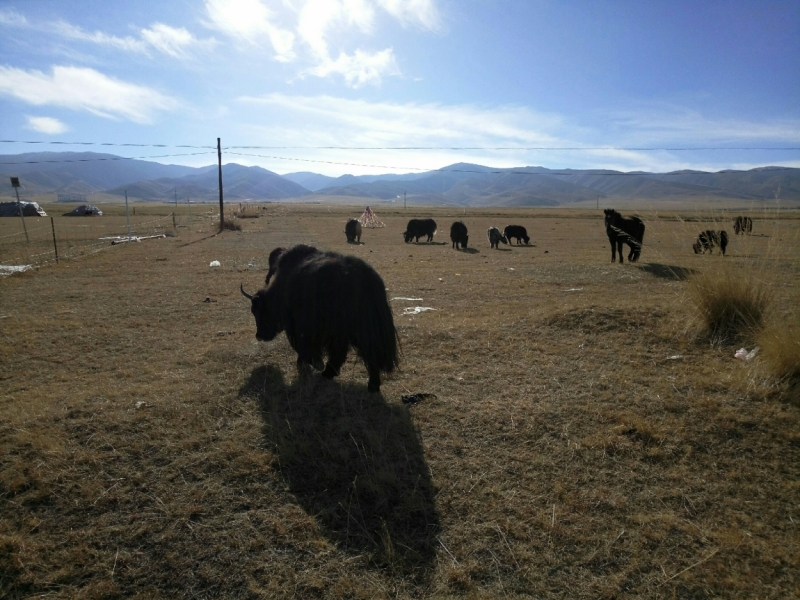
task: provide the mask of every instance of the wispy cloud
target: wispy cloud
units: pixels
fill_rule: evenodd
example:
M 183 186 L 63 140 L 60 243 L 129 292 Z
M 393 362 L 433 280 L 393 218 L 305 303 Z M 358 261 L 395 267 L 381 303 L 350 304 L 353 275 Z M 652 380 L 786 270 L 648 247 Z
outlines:
M 39 117 L 27 116 L 28 128 L 41 133 L 55 135 L 64 133 L 70 129 L 63 123 L 57 119 L 49 117 Z
M 380 85 L 384 77 L 401 75 L 393 48 L 371 49 L 356 46 L 354 33 L 364 36 L 375 36 L 376 14 L 382 10 L 400 24 L 435 31 L 440 29 L 441 17 L 433 0 L 307 0 L 295 3 L 284 2 L 284 11 L 270 9 L 264 0 L 206 0 L 205 5 L 209 26 L 240 42 L 250 45 L 265 45 L 269 43 L 274 51 L 276 60 L 287 63 L 296 61 L 311 65 L 300 70 L 299 75 L 326 78 L 340 75 L 348 86 L 356 88 L 368 85 Z
M 433 31 L 438 31 L 441 27 L 441 16 L 435 3 L 431 0 L 377 0 L 377 3 L 396 19 L 405 25 L 412 25 L 424 28 Z
M 218 30 L 236 40 L 259 46 L 264 41 L 269 41 L 275 53 L 276 61 L 287 62 L 294 60 L 296 56 L 293 48 L 295 36 L 292 32 L 275 24 L 275 13 L 259 0 L 206 0 L 205 5 L 210 27 Z
M 12 10 L 4 10 L 0 9 L 0 25 L 23 26 L 27 26 L 27 19 L 22 15 Z
M 37 70 L 26 71 L 21 69 L 0 66 L 0 94 L 9 95 L 35 106 L 47 105 L 60 106 L 75 110 L 83 110 L 105 118 L 129 120 L 141 124 L 153 123 L 157 112 L 173 110 L 179 106 L 178 101 L 155 90 L 109 77 L 93 69 L 64 66 L 54 66 L 50 75 Z
M 641 113 L 615 116 L 626 127 L 609 133 L 599 123 L 583 124 L 559 114 L 538 112 L 519 105 L 481 106 L 462 104 L 368 102 L 328 96 L 293 96 L 282 94 L 270 94 L 259 97 L 239 97 L 240 102 L 251 107 L 248 128 L 259 139 L 280 139 L 283 145 L 302 147 L 306 150 L 275 150 L 270 153 L 300 160 L 320 161 L 309 169 L 335 174 L 343 171 L 370 173 L 392 170 L 433 169 L 457 162 L 474 162 L 491 166 L 538 165 L 554 168 L 602 168 L 622 170 L 667 171 L 694 167 L 715 170 L 730 167 L 732 155 L 722 153 L 718 157 L 665 150 L 641 151 L 630 148 L 706 145 L 712 135 L 731 140 L 734 130 L 749 131 L 749 137 L 738 138 L 742 146 L 757 142 L 779 146 L 794 139 L 799 123 L 771 122 L 755 123 L 723 122 L 697 117 L 690 124 L 702 132 L 695 137 L 681 138 L 681 131 L 694 132 L 681 121 L 671 130 L 668 121 L 656 122 Z M 272 162 L 269 167 L 283 173 L 291 169 L 292 162 Z M 368 147 L 377 149 L 368 151 L 314 148 L 316 146 Z M 325 160 L 349 165 L 327 166 Z M 388 147 L 411 148 L 404 150 L 380 150 Z M 265 119 L 260 118 L 261 106 Z

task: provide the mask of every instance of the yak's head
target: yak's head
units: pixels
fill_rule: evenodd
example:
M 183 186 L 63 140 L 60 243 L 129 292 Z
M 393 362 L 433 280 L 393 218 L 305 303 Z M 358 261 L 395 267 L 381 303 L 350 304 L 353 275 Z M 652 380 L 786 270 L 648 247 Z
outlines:
M 253 295 L 246 293 L 241 284 L 240 289 L 242 294 L 246 297 L 251 300 L 251 311 L 256 321 L 256 338 L 261 341 L 269 341 L 275 338 L 282 329 L 277 305 L 274 292 L 270 288 L 261 289 Z
M 403 233 L 404 239 L 405 242 L 408 243 L 411 241 L 412 237 L 412 235 L 407 231 Z
M 616 210 L 612 209 L 604 209 L 604 213 L 605 215 L 604 219 L 605 227 L 607 228 L 611 225 L 613 225 L 615 221 L 619 214 Z
M 463 238 L 462 242 L 462 246 L 463 248 L 467 248 L 468 240 L 469 235 L 464 235 Z
M 523 237 L 525 245 L 528 245 L 530 241 L 530 237 L 529 236 L 525 236 Z
M 508 244 L 508 238 L 504 235 L 503 234 L 500 238 L 500 241 L 505 244 Z
M 695 254 L 699 254 L 701 251 L 701 245 L 700 241 L 698 241 L 694 243 L 692 247 L 694 251 Z

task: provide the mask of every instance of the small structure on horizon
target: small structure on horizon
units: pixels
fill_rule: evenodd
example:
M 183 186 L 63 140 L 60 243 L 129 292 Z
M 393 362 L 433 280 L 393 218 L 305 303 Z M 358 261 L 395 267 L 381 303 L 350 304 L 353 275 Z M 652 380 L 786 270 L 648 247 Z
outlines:
M 378 228 L 385 227 L 385 224 L 379 220 L 375 214 L 369 206 L 367 206 L 363 214 L 358 218 L 358 222 L 364 227 L 371 228 Z
M 96 206 L 92 205 L 82 205 L 77 207 L 71 211 L 67 212 L 62 216 L 102 216 L 103 212 Z

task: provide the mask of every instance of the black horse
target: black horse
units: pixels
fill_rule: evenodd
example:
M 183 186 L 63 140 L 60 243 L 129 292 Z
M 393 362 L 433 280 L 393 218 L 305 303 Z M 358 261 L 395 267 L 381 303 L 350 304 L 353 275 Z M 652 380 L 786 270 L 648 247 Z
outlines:
M 629 262 L 636 262 L 640 256 L 645 229 L 645 225 L 639 217 L 624 217 L 614 209 L 604 209 L 606 231 L 611 245 L 612 263 L 616 258 L 616 252 L 619 251 L 619 262 L 623 264 L 622 244 L 625 243 L 631 248 L 628 257 Z

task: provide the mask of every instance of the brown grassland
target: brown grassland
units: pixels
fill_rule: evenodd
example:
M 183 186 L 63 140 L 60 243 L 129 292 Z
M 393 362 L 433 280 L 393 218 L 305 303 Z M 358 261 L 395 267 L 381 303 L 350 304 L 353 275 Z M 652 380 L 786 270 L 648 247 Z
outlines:
M 640 212 L 648 225 L 640 263 L 612 264 L 600 210 L 377 208 L 385 229 L 365 229 L 361 245 L 347 245 L 342 227 L 361 207 L 269 203 L 255 218 L 237 220 L 242 230 L 215 235 L 210 220 L 179 228 L 177 237 L 124 244 L 0 280 L 0 598 L 100 598 L 514 598 L 783 598 L 800 596 L 800 393 L 796 377 L 774 378 L 759 355 L 749 364 L 732 357 L 740 345 L 753 348 L 755 332 L 719 342 L 706 334 L 691 302 L 691 278 L 720 268 L 753 275 L 770 290 L 767 326 L 774 335 L 800 331 L 800 214 L 755 213 L 753 236 L 734 236 L 731 215 L 715 211 Z M 284 336 L 260 344 L 240 282 L 251 292 L 263 284 L 271 248 L 300 242 L 362 257 L 382 275 L 388 291 L 391 302 L 402 348 L 402 366 L 375 395 L 366 392 L 367 372 L 352 353 L 339 379 L 298 378 L 294 354 Z M 515 222 L 527 226 L 533 246 L 489 249 L 485 229 Z M 440 226 L 434 244 L 404 244 L 401 234 L 409 217 L 433 216 Z M 691 245 L 701 229 L 728 229 L 728 256 L 692 254 Z M 463 220 L 471 231 L 468 251 L 453 250 L 447 237 L 452 220 Z M 170 206 L 138 205 L 137 218 L 170 214 Z M 124 207 L 90 223 L 124 223 Z M 19 228 L 16 219 L 2 219 L 0 236 Z M 408 393 L 430 394 L 414 405 L 400 401 Z M 403 310 L 416 305 L 436 309 L 409 316 Z M 784 358 L 798 340 L 783 336 Z

